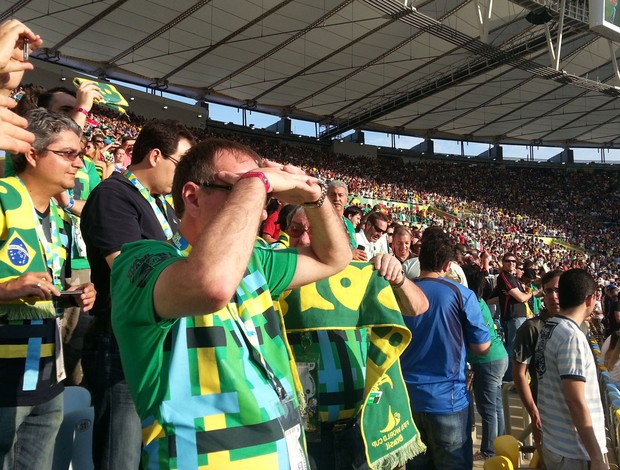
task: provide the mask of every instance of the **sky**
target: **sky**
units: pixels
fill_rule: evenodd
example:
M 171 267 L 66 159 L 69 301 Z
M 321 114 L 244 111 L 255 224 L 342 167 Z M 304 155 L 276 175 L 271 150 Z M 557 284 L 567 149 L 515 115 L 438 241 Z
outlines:
M 209 118 L 221 122 L 232 122 L 239 125 L 243 125 L 243 112 L 238 108 L 209 103 Z M 253 124 L 256 128 L 261 129 L 268 127 L 278 121 L 280 117 L 254 111 L 247 111 L 247 125 Z M 573 149 L 575 161 L 583 163 L 592 162 L 601 163 L 601 149 L 593 149 L 577 148 Z M 317 125 L 313 122 L 291 119 L 291 130 L 293 134 L 316 137 Z M 435 153 L 461 155 L 461 142 L 445 140 L 434 139 L 434 147 Z M 530 150 L 527 146 L 502 145 L 504 159 L 514 160 L 527 159 Z M 365 131 L 365 144 L 381 147 L 391 147 L 391 134 Z M 541 147 L 533 147 L 534 155 L 534 160 L 544 161 L 560 153 L 564 149 L 555 147 Z M 465 142 L 463 146 L 464 156 L 476 156 L 489 149 L 489 144 L 485 143 Z M 395 141 L 396 148 L 409 149 L 422 142 L 422 138 L 406 136 L 396 136 Z M 605 159 L 607 163 L 620 163 L 620 150 L 613 150 L 605 149 Z M 164 93 L 165 98 L 191 104 L 195 104 L 194 100 L 171 94 Z M 116 82 L 128 87 L 143 90 L 143 88 L 122 82 Z

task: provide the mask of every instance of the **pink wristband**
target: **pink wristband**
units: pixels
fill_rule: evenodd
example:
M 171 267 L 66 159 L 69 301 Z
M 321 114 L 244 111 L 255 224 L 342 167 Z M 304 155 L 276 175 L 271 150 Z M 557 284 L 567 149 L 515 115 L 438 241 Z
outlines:
M 265 188 L 266 193 L 269 193 L 271 190 L 271 185 L 265 173 L 261 172 L 250 172 L 252 171 L 242 174 L 239 179 L 243 179 L 255 177 L 260 179 L 263 183 Z
M 80 108 L 77 108 L 73 111 L 81 113 L 88 117 L 90 113 L 86 110 L 84 108 L 78 107 Z

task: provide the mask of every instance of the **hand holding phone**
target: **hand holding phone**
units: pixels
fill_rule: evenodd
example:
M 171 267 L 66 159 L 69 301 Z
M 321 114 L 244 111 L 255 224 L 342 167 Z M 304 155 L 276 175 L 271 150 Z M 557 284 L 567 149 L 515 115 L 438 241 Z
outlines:
M 77 290 L 61 290 L 60 293 L 61 296 L 66 295 L 79 295 L 83 293 L 83 290 L 79 289 L 75 289 Z

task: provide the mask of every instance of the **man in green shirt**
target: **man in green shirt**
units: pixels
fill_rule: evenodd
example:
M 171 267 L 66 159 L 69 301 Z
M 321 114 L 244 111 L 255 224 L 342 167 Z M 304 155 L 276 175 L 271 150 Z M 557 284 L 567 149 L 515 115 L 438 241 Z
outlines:
M 285 289 L 304 285 L 340 272 L 351 260 L 351 252 L 337 216 L 317 179 L 290 165 L 282 166 L 262 161 L 256 153 L 244 145 L 213 138 L 192 147 L 177 166 L 172 192 L 176 211 L 181 218 L 179 233 L 172 238 L 174 245 L 158 241 L 140 241 L 125 245 L 112 268 L 112 320 L 128 384 L 143 424 L 143 466 L 161 468 L 307 468 L 304 440 L 293 383 L 290 358 L 280 316 L 274 311 L 273 302 Z M 310 247 L 294 250 L 277 250 L 253 248 L 267 196 L 291 203 L 304 203 L 316 237 Z

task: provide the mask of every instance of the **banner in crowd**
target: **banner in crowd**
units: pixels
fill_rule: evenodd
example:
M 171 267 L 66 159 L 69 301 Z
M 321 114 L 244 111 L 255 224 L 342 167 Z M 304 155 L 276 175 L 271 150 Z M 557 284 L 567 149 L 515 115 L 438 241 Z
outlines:
M 416 211 L 428 209 L 428 204 L 420 204 L 415 201 L 406 202 L 402 201 L 394 201 L 383 199 L 369 198 L 358 196 L 351 196 L 349 201 L 349 205 L 357 205 L 363 207 L 367 205 L 372 207 L 378 204 L 384 204 L 388 209 L 393 208 L 416 210 Z

